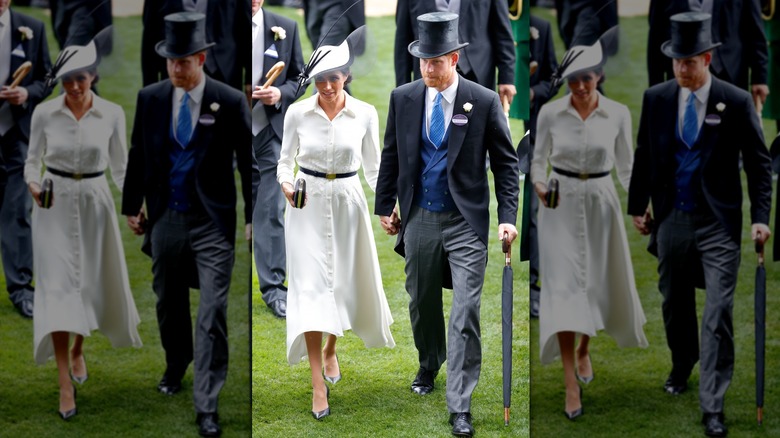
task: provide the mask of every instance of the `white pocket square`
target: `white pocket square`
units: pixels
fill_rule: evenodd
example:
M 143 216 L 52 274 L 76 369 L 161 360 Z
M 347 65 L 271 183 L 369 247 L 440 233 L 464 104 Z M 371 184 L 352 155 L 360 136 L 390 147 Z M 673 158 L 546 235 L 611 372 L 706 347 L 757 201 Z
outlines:
M 278 53 L 275 44 L 272 44 L 264 53 L 265 56 L 268 56 L 274 58 L 278 58 Z
M 21 42 L 11 53 L 12 56 L 16 56 L 19 57 L 24 58 L 27 56 L 26 55 L 22 47 Z

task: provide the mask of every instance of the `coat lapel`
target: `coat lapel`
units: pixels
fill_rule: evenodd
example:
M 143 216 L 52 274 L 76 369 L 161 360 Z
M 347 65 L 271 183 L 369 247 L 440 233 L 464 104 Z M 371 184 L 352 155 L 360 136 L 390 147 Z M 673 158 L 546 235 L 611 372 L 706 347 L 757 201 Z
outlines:
M 453 119 L 459 115 L 465 116 L 471 123 L 473 112 L 466 112 L 463 107 L 468 102 L 475 106 L 477 100 L 473 98 L 472 91 L 468 82 L 461 76 L 459 82 L 453 109 Z M 450 132 L 448 147 L 448 171 L 451 171 L 458 154 L 462 147 L 466 133 L 469 128 L 469 123 L 460 126 L 450 122 L 449 128 Z
M 19 16 L 11 10 L 8 11 L 11 12 L 9 34 L 11 38 L 11 43 L 10 50 L 11 50 L 9 75 L 7 80 L 7 84 L 13 83 L 13 75 L 14 73 L 22 63 L 31 58 L 29 52 L 29 44 L 21 40 L 21 33 L 18 29 L 19 27 L 24 25 L 19 18 Z M 12 53 L 21 45 L 25 55 L 24 57 L 16 56 Z M 35 35 L 32 37 L 42 37 L 39 35 Z
M 263 58 L 263 70 L 260 82 L 263 84 L 265 83 L 265 75 L 279 60 L 278 55 L 280 52 L 281 40 L 277 41 L 274 40 L 274 34 L 271 28 L 278 25 L 277 21 L 272 15 L 267 13 L 263 9 L 264 37 L 264 44 L 265 48 Z M 277 58 L 265 54 L 271 46 L 275 46 L 277 55 Z
M 200 113 L 196 125 L 189 147 L 195 147 L 195 162 L 197 167 L 200 163 L 207 147 L 211 142 L 213 135 L 213 129 L 220 111 L 218 105 L 216 111 L 212 109 L 213 103 L 219 105 L 219 96 L 215 87 L 211 86 L 213 83 L 211 79 L 207 77 L 200 109 Z
M 702 149 L 702 163 L 705 165 L 709 157 L 717 140 L 721 114 L 716 108 L 719 103 L 724 101 L 723 87 L 718 79 L 713 76 L 707 106 L 705 113 L 705 121 L 702 125 L 699 144 Z M 712 115 L 717 117 L 717 125 L 715 120 L 708 123 L 706 119 L 707 115 Z
M 161 93 L 157 94 L 153 97 L 154 103 L 152 107 L 158 115 L 152 119 L 158 124 L 148 131 L 153 133 L 154 139 L 153 145 L 161 145 L 154 148 L 155 154 L 154 158 L 157 163 L 164 168 L 170 168 L 171 165 L 168 153 L 168 148 L 163 146 L 171 143 L 170 133 L 171 131 L 172 110 L 173 102 L 172 103 L 173 86 L 169 80 L 165 80 L 165 85 Z
M 399 119 L 401 123 L 396 128 L 396 132 L 405 132 L 405 140 L 404 144 L 408 145 L 408 150 L 398 152 L 406 155 L 412 175 L 417 175 L 420 167 L 420 159 L 421 139 L 423 124 L 423 116 L 425 108 L 425 98 L 426 88 L 423 81 L 419 81 L 417 86 L 412 89 L 405 97 L 406 100 L 404 108 L 397 108 L 396 111 L 402 111 L 401 116 Z

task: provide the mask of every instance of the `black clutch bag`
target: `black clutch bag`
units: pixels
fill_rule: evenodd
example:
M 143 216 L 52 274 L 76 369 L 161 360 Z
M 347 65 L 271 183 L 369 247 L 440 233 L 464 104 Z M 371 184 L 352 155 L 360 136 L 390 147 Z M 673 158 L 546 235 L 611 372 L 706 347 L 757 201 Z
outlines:
M 47 209 L 51 207 L 52 203 L 52 199 L 53 183 L 51 179 L 47 178 L 42 182 L 42 191 L 40 196 L 41 202 L 41 207 Z
M 549 182 L 547 188 L 546 200 L 548 208 L 554 209 L 558 206 L 559 202 L 559 181 L 553 178 Z
M 295 181 L 293 199 L 294 206 L 297 208 L 303 208 L 304 206 L 306 195 L 306 181 L 300 178 Z

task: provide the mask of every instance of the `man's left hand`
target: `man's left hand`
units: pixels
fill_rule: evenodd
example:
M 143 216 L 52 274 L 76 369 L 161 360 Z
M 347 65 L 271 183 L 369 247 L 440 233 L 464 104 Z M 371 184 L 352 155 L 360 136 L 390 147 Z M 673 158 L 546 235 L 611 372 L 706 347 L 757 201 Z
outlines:
M 752 224 L 751 231 L 751 239 L 757 243 L 763 245 L 768 241 L 771 235 L 771 231 L 767 225 L 759 223 L 754 223 L 756 224 Z
M 505 95 L 508 103 L 512 104 L 513 98 L 517 92 L 515 86 L 512 84 L 498 84 L 498 94 L 501 99 L 502 103 Z
M 508 223 L 499 224 L 498 229 L 499 240 L 504 240 L 504 232 L 508 233 L 508 239 L 507 243 L 511 244 L 518 236 L 517 228 L 513 225 Z
M 18 86 L 13 88 L 7 86 L 3 86 L 0 89 L 0 99 L 8 100 L 9 103 L 13 105 L 22 105 L 27 101 L 28 97 L 28 92 L 26 88 Z
M 259 86 L 256 86 L 252 94 L 252 99 L 256 99 L 261 101 L 265 105 L 276 105 L 281 98 L 281 92 L 277 87 L 271 86 L 265 89 Z
M 754 103 L 758 97 L 760 100 L 761 104 L 764 104 L 770 92 L 768 86 L 765 84 L 755 84 L 751 86 L 751 92 Z

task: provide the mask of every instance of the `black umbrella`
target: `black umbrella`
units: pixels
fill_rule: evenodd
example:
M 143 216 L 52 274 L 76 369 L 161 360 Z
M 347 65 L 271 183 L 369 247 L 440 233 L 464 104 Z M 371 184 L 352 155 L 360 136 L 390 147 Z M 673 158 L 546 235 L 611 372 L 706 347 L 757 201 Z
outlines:
M 755 300 L 754 304 L 755 318 L 755 345 L 756 367 L 756 392 L 757 420 L 759 425 L 762 425 L 763 417 L 764 386 L 765 344 L 765 325 L 766 303 L 766 273 L 764 265 L 764 253 L 763 244 L 756 243 L 755 248 L 758 255 L 758 264 L 756 272 L 755 287 Z
M 508 233 L 505 231 L 502 245 L 502 249 L 505 255 L 505 266 L 503 270 L 502 293 L 502 349 L 503 371 L 503 386 L 504 416 L 505 426 L 509 425 L 512 371 L 512 330 L 513 308 L 513 272 L 511 266 L 511 245 L 508 240 Z

